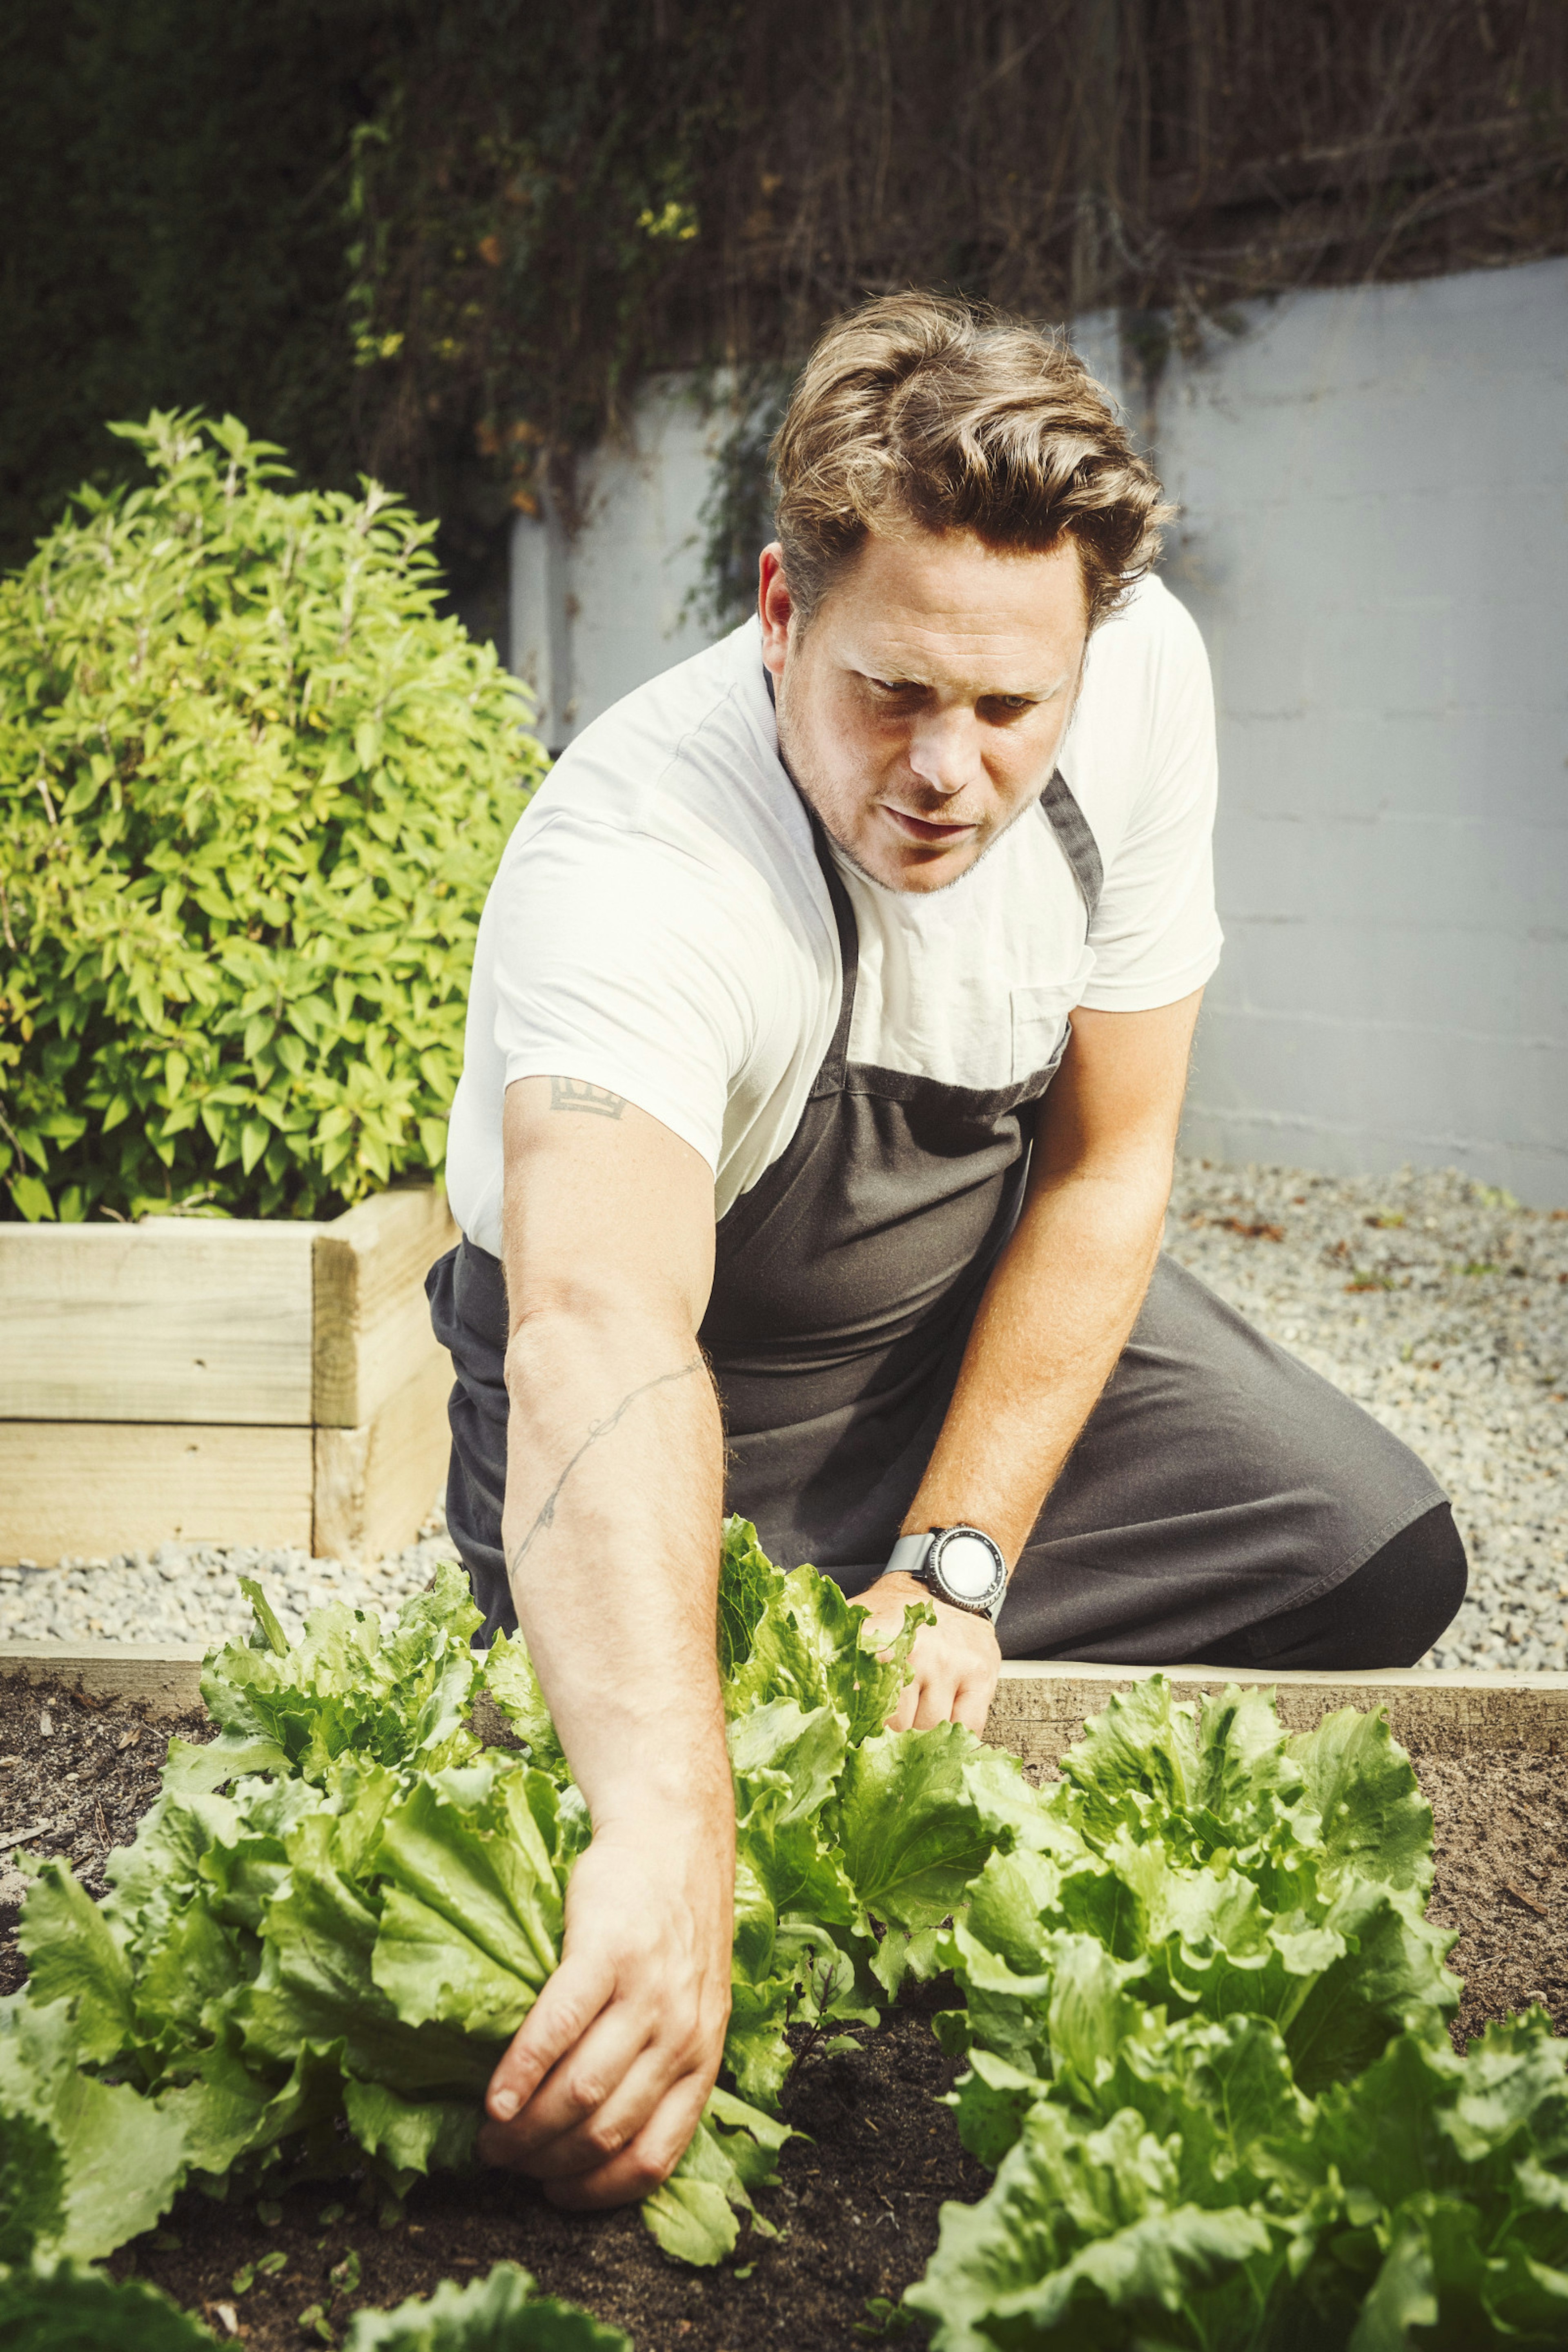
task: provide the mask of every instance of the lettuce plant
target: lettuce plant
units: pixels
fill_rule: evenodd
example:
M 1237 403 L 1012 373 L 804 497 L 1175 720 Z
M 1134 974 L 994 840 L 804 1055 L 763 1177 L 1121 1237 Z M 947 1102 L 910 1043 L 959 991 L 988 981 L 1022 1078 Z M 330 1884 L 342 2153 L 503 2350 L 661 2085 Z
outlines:
M 630 2339 L 620 2330 L 600 2323 L 575 2306 L 537 2292 L 529 2272 L 504 2261 L 465 2287 L 444 2283 L 430 2298 L 411 2298 L 392 2310 L 361 2309 L 349 2323 L 343 2352 L 633 2352 Z M 156 2288 L 137 2279 L 116 2282 L 89 2267 L 63 2263 L 0 2271 L 0 2343 L 22 2352 L 212 2352 L 219 2338 Z
M 944 2208 L 939 2247 L 905 2305 L 934 2325 L 934 2352 L 1373 2352 L 1568 2343 L 1568 2071 L 1542 2013 L 1493 2027 L 1460 2058 L 1447 2033 L 1459 1988 L 1444 1963 L 1451 1938 L 1427 1919 L 1432 1819 L 1384 1720 L 1347 1711 L 1293 1738 L 1256 1690 L 1182 1707 L 1158 1677 L 1112 1703 L 1043 1790 L 957 1727 L 888 1732 L 919 1612 L 888 1654 L 864 1641 L 865 1612 L 809 1569 L 779 1574 L 738 1520 L 726 1529 L 718 1632 L 737 1810 L 737 1907 L 726 2069 L 681 2167 L 643 2210 L 664 2250 L 698 2264 L 721 2260 L 774 2172 L 793 2024 L 839 2036 L 879 2021 L 903 1980 L 949 1970 L 963 2002 L 936 2020 L 940 2040 L 967 2068 L 951 2098 L 964 2143 L 996 2176 L 978 2205 Z M 557 1960 L 565 1882 L 590 1827 L 523 1644 L 471 1649 L 478 1616 L 455 1570 L 389 1626 L 340 1606 L 318 1612 L 292 1647 L 256 1591 L 254 1635 L 208 1658 L 202 1688 L 219 1736 L 206 1748 L 172 1744 L 162 1792 L 95 1906 L 58 1863 L 44 1865 L 23 1916 L 29 1984 L 0 2008 L 0 2263 L 91 2261 L 154 2221 L 184 2180 L 283 2179 L 362 2166 L 396 2193 L 430 2168 L 469 2164 L 485 2081 Z M 484 2342 L 572 2352 L 600 2343 L 547 2315 L 517 2284 L 492 2283 L 360 2322 L 359 2348 Z
M 397 2194 L 427 2169 L 470 2163 L 487 2079 L 558 1959 L 565 1881 L 590 1827 L 522 1644 L 470 1647 L 479 1620 L 459 1571 L 449 1568 L 384 1632 L 374 1616 L 334 1605 L 314 1614 L 292 1648 L 254 1586 L 255 1633 L 208 1658 L 202 1688 L 219 1736 L 207 1747 L 172 1743 L 161 1797 L 109 1868 L 112 1892 L 96 1906 L 58 1864 L 45 1864 L 25 1906 L 26 1992 L 0 2009 L 0 2148 L 29 2188 L 11 2203 L 12 2249 L 95 2259 L 154 2221 L 184 2179 L 369 2166 Z M 664 2250 L 694 2263 L 716 2262 L 736 2243 L 739 2212 L 769 2232 L 752 2192 L 773 2179 L 791 2024 L 875 2024 L 903 1976 L 935 1966 L 936 1931 L 999 1841 L 971 1781 L 1005 1808 L 1017 1769 L 958 1728 L 888 1733 L 914 1623 L 885 1657 L 860 1640 L 866 1614 L 813 1570 L 774 1571 L 742 1521 L 726 1530 L 721 1627 L 738 1816 L 737 1924 L 727 2068 L 679 2168 L 642 2210 Z M 522 1748 L 485 1747 L 471 1721 L 486 1702 L 514 1726 Z
M 1113 1702 L 1064 1761 L 1064 1779 L 1019 1822 L 1016 1848 L 988 1860 L 940 1950 L 965 1997 L 939 2030 L 971 2065 L 952 2096 L 964 2142 L 997 2176 L 979 2206 L 945 2208 L 938 2252 L 906 2302 L 935 2321 L 936 2352 L 1158 2346 L 1162 2352 L 1395 2352 L 1395 2347 L 1568 2342 L 1568 2052 L 1540 2012 L 1490 2030 L 1459 2059 L 1446 2032 L 1459 1988 L 1442 1962 L 1452 1938 L 1424 1917 L 1431 1874 L 1431 1817 L 1383 1718 L 1344 1711 L 1303 1738 L 1286 1737 L 1265 1694 L 1230 1690 L 1194 1714 L 1156 1680 Z
M 486 2278 L 460 2287 L 447 2281 L 428 2298 L 411 2298 L 390 2311 L 363 2310 L 355 2315 L 345 2339 L 344 2352 L 633 2352 L 629 2337 L 555 2297 L 538 2295 L 530 2273 L 516 2264 L 497 2263 Z
M 153 2285 L 135 2279 L 120 2284 L 98 2272 L 69 2263 L 0 2270 L 0 2342 L 18 2352 L 213 2352 L 219 2340 L 203 2325 Z

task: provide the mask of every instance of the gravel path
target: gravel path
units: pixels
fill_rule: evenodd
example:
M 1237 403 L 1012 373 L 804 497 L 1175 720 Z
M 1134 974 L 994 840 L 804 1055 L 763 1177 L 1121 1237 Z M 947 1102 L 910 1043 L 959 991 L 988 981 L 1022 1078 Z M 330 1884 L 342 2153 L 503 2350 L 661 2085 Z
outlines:
M 1429 1664 L 1568 1669 L 1568 1213 L 1524 1212 L 1509 1198 L 1447 1171 L 1342 1181 L 1279 1168 L 1214 1166 L 1188 1160 L 1179 1167 L 1167 1238 L 1172 1252 L 1267 1332 L 1359 1401 L 1425 1457 L 1449 1492 L 1471 1559 L 1470 1597 Z M 437 1517 L 411 1549 L 371 1567 L 310 1559 L 302 1551 L 171 1545 L 104 1561 L 0 1570 L 0 1638 L 76 1640 L 83 1636 L 205 1643 L 245 1633 L 249 1620 L 237 1577 L 257 1576 L 289 1631 L 328 1598 L 384 1609 L 425 1585 L 437 1559 L 456 1557 Z
M 1267 1333 L 1366 1407 L 1427 1462 L 1448 1493 L 1471 1561 L 1469 1593 L 1454 1625 L 1424 1663 L 1444 1667 L 1568 1669 L 1568 1212 L 1525 1212 L 1509 1197 L 1447 1171 L 1342 1181 L 1279 1168 L 1220 1166 L 1188 1160 L 1180 1165 L 1166 1241 L 1170 1251 Z
M 385 1612 L 427 1584 L 438 1559 L 458 1558 L 437 1513 L 413 1547 L 369 1566 L 312 1558 L 301 1549 L 167 1545 L 100 1560 L 63 1560 L 53 1568 L 0 1567 L 0 1639 L 73 1641 L 86 1637 L 165 1643 L 212 1643 L 248 1633 L 252 1612 L 238 1585 L 242 1575 L 258 1580 L 289 1636 L 298 1638 L 308 1612 L 331 1600 Z

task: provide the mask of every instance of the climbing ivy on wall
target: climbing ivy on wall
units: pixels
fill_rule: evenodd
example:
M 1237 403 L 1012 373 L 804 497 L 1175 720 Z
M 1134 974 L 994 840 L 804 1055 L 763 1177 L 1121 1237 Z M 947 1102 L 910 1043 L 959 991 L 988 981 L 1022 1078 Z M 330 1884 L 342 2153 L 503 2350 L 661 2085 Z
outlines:
M 1240 299 L 1290 288 L 1527 259 L 1568 247 L 1568 10 L 1552 0 L 12 0 L 0 26 L 0 195 L 8 226 L 0 284 L 14 362 L 0 391 L 0 559 L 15 562 L 81 475 L 114 467 L 101 419 L 161 405 L 229 409 L 289 449 L 308 480 L 347 488 L 363 467 L 441 518 L 440 552 L 461 589 L 483 579 L 510 513 L 552 490 L 571 514 L 574 454 L 622 420 L 639 378 L 666 364 L 732 371 L 734 484 L 704 522 L 715 610 L 725 603 L 743 504 L 755 501 L 756 383 L 795 362 L 823 320 L 868 291 L 912 282 L 953 286 L 1045 318 L 1114 304 L 1138 365 L 1201 338 Z

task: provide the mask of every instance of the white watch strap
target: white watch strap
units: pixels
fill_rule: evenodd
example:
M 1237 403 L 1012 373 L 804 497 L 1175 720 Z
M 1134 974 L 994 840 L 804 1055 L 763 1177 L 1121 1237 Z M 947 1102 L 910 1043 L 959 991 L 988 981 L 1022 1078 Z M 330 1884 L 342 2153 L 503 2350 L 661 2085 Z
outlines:
M 921 1533 L 901 1536 L 896 1541 L 889 1557 L 885 1573 L 916 1574 L 924 1567 L 934 1540 L 936 1531 L 929 1530 Z

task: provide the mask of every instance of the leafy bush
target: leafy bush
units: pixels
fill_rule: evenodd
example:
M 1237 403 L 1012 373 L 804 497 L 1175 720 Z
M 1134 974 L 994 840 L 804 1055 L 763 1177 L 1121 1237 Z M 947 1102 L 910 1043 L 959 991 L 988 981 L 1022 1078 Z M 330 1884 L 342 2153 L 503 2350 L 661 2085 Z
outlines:
M 275 450 L 235 422 L 154 413 L 147 425 L 113 427 L 146 455 L 152 484 L 102 496 L 89 488 L 25 568 L 0 583 L 0 1202 L 27 1220 L 200 1206 L 245 1214 L 328 1214 L 399 1173 L 441 1167 L 479 911 L 502 846 L 542 766 L 524 689 L 453 620 L 438 617 L 430 526 L 374 484 L 361 496 L 292 490 Z

